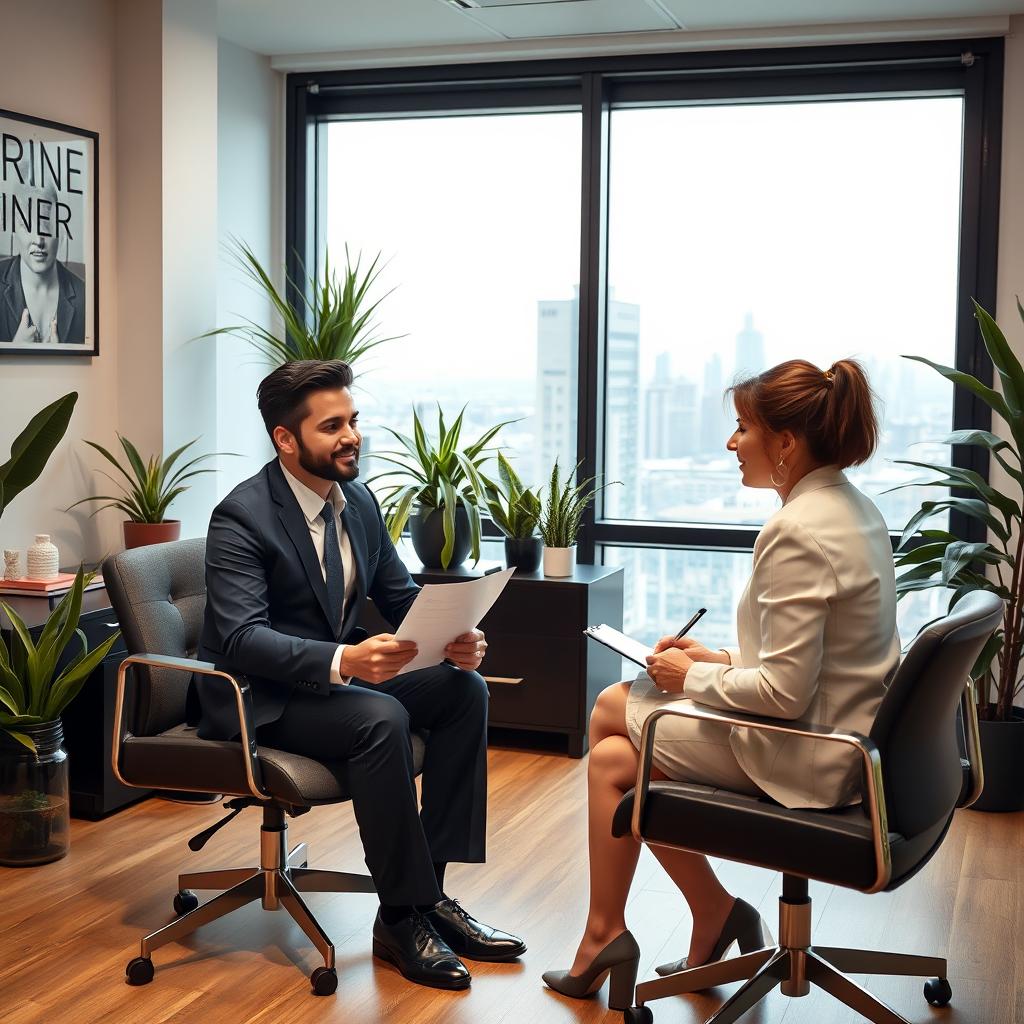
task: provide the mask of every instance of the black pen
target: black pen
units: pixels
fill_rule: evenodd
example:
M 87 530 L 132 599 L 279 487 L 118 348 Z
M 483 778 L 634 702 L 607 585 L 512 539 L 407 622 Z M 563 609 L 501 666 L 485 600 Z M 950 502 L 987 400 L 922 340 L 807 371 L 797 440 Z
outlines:
M 708 610 L 705 608 L 700 608 L 683 628 L 676 634 L 675 639 L 677 640 L 683 637 L 700 619 Z

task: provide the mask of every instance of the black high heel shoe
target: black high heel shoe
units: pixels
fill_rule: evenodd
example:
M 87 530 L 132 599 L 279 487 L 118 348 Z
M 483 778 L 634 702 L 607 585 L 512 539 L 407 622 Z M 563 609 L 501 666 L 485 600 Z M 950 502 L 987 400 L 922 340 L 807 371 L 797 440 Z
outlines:
M 587 968 L 579 975 L 573 975 L 566 971 L 550 971 L 543 974 L 543 981 L 556 992 L 574 998 L 583 998 L 596 992 L 602 985 L 606 975 L 610 975 L 608 1005 L 610 1009 L 623 1011 L 632 1006 L 640 953 L 639 945 L 627 929 L 602 949 Z
M 742 954 L 754 952 L 770 944 L 772 940 L 765 924 L 757 910 L 743 900 L 736 898 L 732 909 L 706 963 L 712 963 L 722 959 L 733 942 L 738 942 Z M 689 968 L 688 959 L 685 957 L 677 961 L 660 965 L 654 968 L 659 975 L 666 976 Z

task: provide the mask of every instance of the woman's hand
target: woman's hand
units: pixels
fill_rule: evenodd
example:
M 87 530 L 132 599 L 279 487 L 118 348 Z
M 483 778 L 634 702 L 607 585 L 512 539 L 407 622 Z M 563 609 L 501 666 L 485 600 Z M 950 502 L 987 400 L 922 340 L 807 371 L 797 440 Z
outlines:
M 654 650 L 656 655 L 668 650 L 676 649 L 685 652 L 691 661 L 708 662 L 723 664 L 731 664 L 728 654 L 722 650 L 711 650 L 695 639 L 685 637 L 677 639 L 673 636 L 665 636 L 659 640 Z
M 648 675 L 659 689 L 668 692 L 682 694 L 687 672 L 694 662 L 687 654 L 678 649 L 671 649 L 663 652 L 650 655 L 646 658 Z

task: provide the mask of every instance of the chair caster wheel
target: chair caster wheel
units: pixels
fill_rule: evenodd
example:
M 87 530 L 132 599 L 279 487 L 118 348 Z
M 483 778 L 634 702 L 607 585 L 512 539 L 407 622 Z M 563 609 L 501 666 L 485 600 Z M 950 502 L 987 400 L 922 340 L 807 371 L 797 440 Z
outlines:
M 146 957 L 136 957 L 127 964 L 125 973 L 129 984 L 137 986 L 147 984 L 153 980 L 154 974 L 154 968 L 151 959 Z
M 332 995 L 336 992 L 338 983 L 335 968 L 319 967 L 313 971 L 310 977 L 313 993 L 318 996 L 327 996 Z
M 928 1003 L 936 1007 L 944 1007 L 951 1001 L 952 993 L 951 986 L 947 979 L 943 978 L 938 978 L 925 981 L 923 992 Z
M 190 890 L 181 890 L 174 896 L 173 903 L 174 912 L 179 916 L 186 914 L 195 909 L 199 906 L 199 900 L 195 893 Z
M 623 1013 L 624 1024 L 653 1024 L 653 1012 L 647 1005 L 635 1006 L 627 1008 Z

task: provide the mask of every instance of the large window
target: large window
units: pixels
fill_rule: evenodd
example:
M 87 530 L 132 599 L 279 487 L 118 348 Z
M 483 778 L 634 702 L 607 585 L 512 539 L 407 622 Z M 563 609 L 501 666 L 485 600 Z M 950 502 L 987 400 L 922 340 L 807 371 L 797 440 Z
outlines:
M 876 457 L 849 475 L 883 510 L 892 528 L 901 528 L 921 500 L 915 491 L 881 492 L 918 475 L 892 460 L 943 458 L 941 447 L 909 447 L 941 438 L 952 428 L 952 387 L 928 367 L 899 358 L 901 353 L 922 354 L 947 365 L 955 362 L 963 98 L 953 97 L 685 106 L 615 110 L 611 117 L 608 354 L 606 362 L 606 473 L 630 485 L 610 491 L 605 513 L 611 518 L 759 525 L 779 506 L 774 492 L 744 488 L 725 442 L 735 427 L 734 411 L 722 391 L 735 380 L 790 358 L 805 358 L 823 367 L 851 354 L 862 361 L 881 400 L 883 435 Z
M 709 607 L 701 637 L 722 644 L 733 638 L 736 600 L 746 578 L 756 531 L 778 504 L 772 493 L 743 490 L 725 444 L 734 417 L 722 394 L 735 377 L 799 355 L 824 366 L 847 354 L 862 359 L 881 400 L 883 438 L 877 457 L 850 475 L 879 504 L 896 536 L 922 491 L 883 492 L 914 476 L 895 459 L 937 460 L 949 450 L 934 443 L 951 429 L 990 425 L 986 407 L 900 355 L 917 354 L 988 377 L 969 299 L 994 304 L 1002 61 L 1000 39 L 374 70 L 289 76 L 288 245 L 306 260 L 348 247 L 391 259 L 382 282 L 397 289 L 386 301 L 385 333 L 409 335 L 379 350 L 379 367 L 360 380 L 365 423 L 408 429 L 411 406 L 468 407 L 468 427 L 475 432 L 502 418 L 521 419 L 503 435 L 525 477 L 541 484 L 555 458 L 608 480 L 621 480 L 586 514 L 578 559 L 625 566 L 626 628 L 650 639 L 678 625 L 701 603 Z M 940 608 L 937 593 L 900 606 L 900 629 L 906 639 Z M 983 451 L 958 448 L 953 461 L 987 473 Z M 952 520 L 953 530 L 978 540 L 978 523 Z
M 361 252 L 364 267 L 379 251 L 386 264 L 379 280 L 381 334 L 402 336 L 375 349 L 360 364 L 356 392 L 368 452 L 395 447 L 382 425 L 411 435 L 413 407 L 433 432 L 439 403 L 450 423 L 464 405 L 463 438 L 474 439 L 498 421 L 514 420 L 499 436 L 524 479 L 536 483 L 556 457 L 570 466 L 576 461 L 576 425 L 580 200 L 580 114 L 557 112 L 374 120 L 339 120 L 327 124 L 321 233 L 332 261 Z

